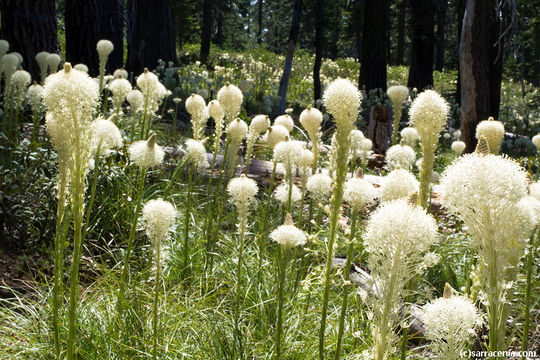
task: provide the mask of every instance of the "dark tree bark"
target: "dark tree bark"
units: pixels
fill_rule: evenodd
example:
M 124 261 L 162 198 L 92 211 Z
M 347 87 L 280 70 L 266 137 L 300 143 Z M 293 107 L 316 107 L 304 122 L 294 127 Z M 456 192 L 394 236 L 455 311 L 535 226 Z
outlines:
M 101 2 L 100 33 L 101 39 L 106 39 L 111 41 L 114 46 L 114 50 L 110 55 L 107 64 L 107 70 L 110 74 L 115 70 L 123 66 L 124 46 L 123 40 L 124 36 L 124 26 L 125 8 L 123 0 L 104 0 Z
M 97 42 L 102 39 L 110 40 L 114 46 L 114 50 L 110 55 L 107 64 L 107 71 L 111 72 L 118 68 L 122 67 L 123 59 L 123 38 L 124 8 L 123 1 L 119 0 L 90 0 L 86 1 L 66 0 L 65 5 L 66 51 L 66 60 L 74 64 L 83 63 L 88 66 L 90 75 L 95 76 L 99 73 L 99 65 L 98 54 L 96 48 Z
M 447 0 L 437 0 L 437 32 L 436 34 L 437 38 L 436 47 L 435 70 L 442 71 L 444 66 L 445 37 L 445 31 L 447 11 L 447 7 L 448 5 Z
M 405 25 L 407 5 L 406 0 L 400 0 L 398 7 L 398 15 L 397 36 L 397 40 L 396 57 L 395 61 L 396 65 L 405 65 L 404 59 L 405 49 Z
M 433 87 L 433 61 L 434 39 L 434 7 L 432 1 L 428 0 L 409 0 L 411 15 L 411 20 L 410 24 L 412 40 L 411 44 L 409 76 L 407 86 L 410 88 L 416 88 L 419 92 L 429 87 Z
M 40 73 L 38 65 L 35 59 L 35 55 L 39 52 L 43 51 L 54 52 L 59 52 L 59 46 L 57 36 L 57 26 L 55 10 L 55 2 L 52 0 L 35 1 L 27 0 L 5 0 L 0 2 L 1 20 L 1 38 L 7 40 L 10 45 L 10 51 L 15 51 L 20 53 L 23 57 L 23 68 L 27 70 L 31 73 L 33 78 L 39 81 L 40 77 Z
M 456 96 L 456 101 L 460 106 L 461 102 L 461 72 L 459 64 L 460 53 L 459 49 L 460 47 L 461 37 L 463 25 L 463 21 L 467 0 L 458 0 L 456 9 L 458 18 L 457 21 L 457 46 L 456 50 L 458 54 L 458 71 L 457 75 Z
M 359 79 L 359 88 L 363 88 L 367 91 L 379 88 L 386 91 L 387 69 L 386 42 L 388 42 L 386 29 L 388 21 L 388 0 L 366 0 L 364 11 L 363 38 L 362 42 L 361 65 Z
M 159 60 L 176 62 L 175 36 L 176 34 L 171 8 L 168 2 L 164 0 L 151 1 L 149 0 L 128 0 L 128 54 L 126 68 L 137 75 L 143 71 L 145 67 L 152 68 L 156 67 Z
M 320 71 L 322 60 L 323 55 L 324 37 L 324 29 L 325 25 L 324 14 L 324 0 L 315 0 L 315 58 L 313 70 L 314 98 L 315 103 L 322 95 L 320 76 Z
M 212 0 L 204 0 L 203 6 L 202 25 L 201 39 L 200 56 L 200 60 L 202 64 L 206 64 L 209 56 L 211 42 L 212 18 Z
M 261 44 L 262 43 L 262 39 L 263 19 L 263 0 L 258 0 L 258 25 L 257 40 L 258 44 Z
M 279 113 L 284 113 L 286 102 L 286 94 L 291 71 L 294 54 L 299 32 L 302 13 L 302 0 L 294 0 L 293 9 L 293 13 L 291 25 L 285 62 L 283 73 L 280 82 L 278 94 L 280 98 L 279 109 Z
M 224 22 L 224 18 L 223 9 L 222 11 L 221 9 L 217 11 L 216 22 L 217 28 L 215 36 L 214 43 L 219 46 L 223 46 L 225 41 L 225 38 L 223 30 Z
M 496 0 L 468 0 L 466 7 L 460 44 L 461 97 L 461 126 L 462 140 L 467 144 L 466 151 L 470 152 L 474 150 L 476 145 L 475 132 L 477 124 L 491 116 L 498 118 L 500 98 L 500 88 L 502 69 L 502 42 L 497 41 L 501 32 L 502 21 L 496 11 Z
M 99 0 L 77 1 L 79 0 L 66 0 L 65 5 L 66 60 L 74 64 L 83 63 L 87 65 L 89 70 L 89 75 L 96 76 L 98 73 L 98 54 L 95 46 L 100 39 L 99 26 L 100 20 L 100 5 Z

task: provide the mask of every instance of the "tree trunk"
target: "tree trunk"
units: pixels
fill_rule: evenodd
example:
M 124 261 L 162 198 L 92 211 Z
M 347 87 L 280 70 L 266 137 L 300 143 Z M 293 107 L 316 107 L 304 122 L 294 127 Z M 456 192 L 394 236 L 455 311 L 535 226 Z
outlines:
M 319 99 L 321 99 L 322 93 L 320 77 L 320 71 L 322 60 L 323 55 L 324 37 L 324 27 L 325 23 L 324 16 L 324 0 L 315 0 L 315 58 L 313 70 L 314 98 L 315 103 Z
M 258 24 L 257 41 L 259 45 L 262 43 L 262 39 L 263 19 L 263 0 L 258 0 Z
M 123 67 L 124 45 L 123 41 L 124 37 L 124 26 L 125 8 L 123 0 L 102 0 L 101 3 L 100 30 L 101 39 L 106 39 L 111 41 L 114 46 L 114 50 L 110 55 L 107 64 L 107 70 L 110 74 L 115 70 Z
M 152 69 L 156 67 L 159 60 L 176 62 L 175 36 L 176 34 L 171 8 L 167 1 L 163 0 L 156 1 L 144 0 L 128 0 L 128 54 L 126 68 L 137 75 L 142 72 L 145 67 Z
M 457 46 L 456 50 L 458 54 L 458 70 L 457 75 L 456 96 L 456 100 L 457 104 L 461 105 L 461 73 L 459 64 L 460 52 L 459 50 L 460 48 L 461 37 L 463 25 L 463 20 L 465 12 L 465 7 L 468 0 L 458 0 L 456 7 L 457 17 L 458 15 L 457 24 Z
M 474 150 L 476 145 L 475 132 L 477 124 L 491 116 L 498 118 L 500 95 L 500 86 L 502 70 L 502 43 L 496 42 L 499 36 L 501 28 L 501 19 L 497 16 L 495 0 L 467 0 L 461 36 L 459 56 L 461 77 L 461 126 L 462 140 L 467 144 L 466 151 L 470 152 Z
M 202 64 L 206 64 L 209 56 L 211 41 L 212 17 L 212 0 L 204 0 L 203 7 L 202 24 L 201 39 L 200 56 L 200 60 Z
M 366 0 L 364 11 L 363 38 L 362 42 L 361 63 L 359 82 L 359 88 L 363 88 L 367 91 L 379 88 L 386 91 L 387 71 L 386 42 L 388 41 L 386 29 L 388 21 L 388 0 Z
M 404 59 L 405 47 L 405 24 L 407 4 L 406 1 L 408 0 L 400 0 L 398 7 L 398 15 L 397 38 L 397 42 L 396 57 L 395 61 L 396 65 L 405 65 Z
M 7 40 L 10 45 L 10 51 L 15 51 L 20 53 L 23 57 L 23 68 L 27 69 L 39 83 L 40 73 L 38 65 L 35 59 L 35 55 L 39 52 L 43 51 L 54 52 L 59 52 L 59 48 L 57 36 L 57 26 L 55 10 L 55 2 L 52 0 L 32 1 L 28 0 L 5 0 L 0 2 L 1 20 L 1 38 Z
M 285 62 L 284 68 L 279 87 L 278 95 L 280 98 L 279 109 L 279 113 L 284 113 L 286 102 L 286 94 L 291 71 L 292 69 L 292 62 L 300 28 L 301 17 L 302 13 L 302 0 L 294 0 L 293 9 L 293 13 L 290 31 L 289 36 L 288 45 Z
M 89 70 L 89 74 L 93 76 L 97 75 L 99 71 L 98 60 L 98 54 L 95 46 L 100 39 L 99 26 L 100 20 L 100 7 L 99 0 L 77 1 L 79 0 L 65 0 L 65 23 L 66 45 L 66 60 L 70 62 L 74 65 L 80 63 L 86 64 Z
M 437 0 L 437 38 L 436 49 L 435 70 L 442 71 L 444 66 L 445 37 L 445 31 L 447 11 L 447 7 L 448 5 L 447 0 Z
M 434 33 L 434 9 L 432 1 L 428 0 L 409 0 L 411 11 L 411 23 L 410 23 L 412 38 L 410 56 L 410 61 L 409 76 L 407 86 L 410 88 L 416 88 L 420 92 L 429 87 L 433 87 L 433 67 Z

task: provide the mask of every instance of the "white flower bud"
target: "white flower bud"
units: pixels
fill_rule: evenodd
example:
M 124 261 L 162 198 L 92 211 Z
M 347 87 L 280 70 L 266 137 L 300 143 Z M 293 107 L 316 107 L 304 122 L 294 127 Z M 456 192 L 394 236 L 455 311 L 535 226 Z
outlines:
M 293 223 L 290 214 L 287 214 L 286 218 L 285 223 L 274 230 L 270 234 L 270 238 L 282 246 L 287 249 L 298 246 L 304 245 L 307 240 L 307 234 L 303 231 L 297 228 Z
M 280 125 L 285 127 L 289 132 L 290 133 L 294 128 L 294 122 L 291 116 L 287 114 L 285 115 L 281 115 L 277 117 L 274 121 L 274 125 Z

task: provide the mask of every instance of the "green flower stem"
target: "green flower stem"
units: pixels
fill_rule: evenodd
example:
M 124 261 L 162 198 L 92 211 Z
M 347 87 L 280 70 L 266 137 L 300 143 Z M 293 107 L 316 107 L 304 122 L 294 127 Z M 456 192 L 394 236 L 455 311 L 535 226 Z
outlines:
M 246 159 L 245 174 L 248 175 L 250 166 L 253 149 L 253 148 L 258 136 L 251 134 L 251 136 L 247 142 Z
M 86 207 L 85 221 L 86 227 L 84 227 L 82 236 L 83 240 L 86 238 L 86 234 L 89 226 L 91 213 L 92 213 L 93 204 L 94 204 L 97 185 L 97 181 L 99 177 L 99 173 L 100 157 L 99 155 L 101 144 L 99 144 L 96 151 L 94 158 L 94 167 L 92 180 L 91 187 L 90 196 L 87 208 Z
M 272 190 L 276 173 L 277 164 L 274 160 L 273 164 L 272 173 L 270 177 L 270 186 L 268 186 L 266 193 L 266 200 L 262 210 L 263 211 L 262 216 L 261 222 L 259 222 L 259 232 L 258 230 L 259 241 L 258 248 L 259 252 L 258 265 L 257 269 L 258 274 L 257 274 L 259 289 L 262 284 L 262 266 L 265 246 L 264 241 L 268 217 L 268 210 L 270 209 L 270 205 Z
M 430 196 L 430 183 L 431 175 L 433 170 L 434 158 L 434 149 L 432 145 L 426 145 L 422 144 L 423 158 L 420 173 L 419 204 L 421 206 L 428 211 L 428 200 Z
M 321 321 L 319 333 L 319 346 L 318 351 L 320 360 L 324 360 L 324 341 L 326 326 L 326 322 L 330 289 L 330 280 L 332 260 L 334 255 L 334 245 L 337 237 L 338 225 L 342 203 L 344 188 L 344 183 L 346 178 L 348 166 L 348 151 L 349 153 L 348 138 L 351 129 L 341 129 L 338 127 L 336 135 L 337 145 L 337 167 L 332 199 L 331 198 L 330 231 L 327 246 L 327 251 L 324 281 L 324 286 L 322 310 Z
M 281 245 L 279 250 L 278 269 L 278 288 L 277 292 L 278 302 L 278 308 L 277 327 L 275 344 L 276 348 L 276 359 L 279 360 L 281 359 L 282 342 L 282 336 L 283 332 L 282 325 L 282 320 L 284 297 L 285 278 L 287 262 L 288 254 L 288 249 L 284 248 Z
M 175 169 L 172 174 L 170 179 L 164 191 L 163 196 L 165 199 L 169 196 L 171 189 L 175 182 L 178 175 L 184 168 L 188 161 L 188 157 L 186 157 L 181 161 L 183 162 L 178 163 Z
M 398 105 L 399 104 L 393 104 L 394 110 L 393 126 L 392 137 L 392 145 L 394 145 L 398 144 L 398 138 L 400 121 L 402 113 L 402 108 L 403 108 L 402 104 Z
M 193 173 L 196 169 L 194 167 L 190 167 L 188 174 L 188 179 L 186 199 L 186 207 L 184 219 L 184 226 L 183 253 L 183 259 L 182 276 L 182 280 L 185 280 L 188 274 L 189 264 L 189 229 L 191 221 L 192 190 L 193 184 Z
M 352 286 L 349 278 L 353 255 L 355 234 L 356 232 L 356 226 L 358 211 L 356 208 L 353 208 L 351 216 L 351 225 L 349 239 L 348 249 L 347 253 L 344 277 L 346 282 L 343 291 L 343 296 L 340 317 L 339 322 L 339 326 L 337 342 L 335 354 L 334 359 L 339 360 L 340 358 L 342 338 L 344 329 L 344 322 L 348 304 L 348 298 L 349 292 Z
M 530 321 L 531 290 L 531 286 L 533 267 L 533 260 L 536 250 L 536 241 L 538 234 L 536 229 L 529 241 L 529 252 L 527 257 L 526 270 L 526 287 L 525 298 L 524 321 L 523 329 L 522 348 L 523 353 L 528 350 L 528 340 Z M 522 355 L 522 360 L 526 359 L 526 355 Z
M 135 208 L 128 238 L 127 247 L 123 261 L 123 267 L 120 280 L 117 302 L 118 322 L 118 327 L 116 330 L 116 336 L 120 335 L 120 327 L 119 325 L 123 318 L 125 295 L 125 291 L 127 284 L 129 275 L 130 261 L 138 220 L 142 205 L 142 197 L 143 193 L 146 170 L 145 168 L 139 168 L 139 174 L 137 188 Z
M 292 167 L 290 163 L 288 163 L 287 166 L 286 174 L 288 185 L 288 191 L 286 209 L 287 207 L 286 213 L 291 213 L 292 203 L 292 196 L 293 180 Z
M 156 268 L 155 283 L 154 295 L 153 304 L 153 318 L 152 322 L 153 334 L 153 345 L 152 356 L 153 360 L 156 360 L 157 356 L 158 325 L 159 321 L 158 311 L 159 297 L 160 282 L 161 266 L 161 239 L 155 239 L 156 252 L 155 253 Z
M 310 136 L 312 143 L 312 151 L 314 159 L 313 161 L 312 170 L 312 174 L 315 174 L 317 170 L 318 166 L 318 162 L 320 150 L 319 148 L 320 142 L 320 133 L 317 133 L 312 136 L 310 134 Z
M 235 175 L 236 164 L 237 154 L 240 146 L 240 142 L 235 140 L 231 140 L 231 142 L 229 150 L 230 152 L 228 158 L 227 177 L 226 175 L 227 180 Z
M 145 95 L 144 105 L 143 110 L 143 114 L 141 118 L 140 127 L 140 135 L 139 139 L 143 139 L 148 137 L 147 134 L 149 130 L 150 129 L 146 130 L 146 125 L 148 113 L 149 112 L 148 107 L 148 97 Z
M 234 332 L 235 344 L 237 347 L 237 357 L 241 359 L 243 358 L 243 349 L 241 337 L 241 333 L 239 327 L 239 322 L 241 307 L 242 288 L 241 284 L 242 278 L 242 265 L 246 230 L 247 226 L 247 221 L 248 211 L 247 206 L 238 207 L 238 244 L 239 248 L 238 252 L 237 269 L 236 296 L 235 303 Z

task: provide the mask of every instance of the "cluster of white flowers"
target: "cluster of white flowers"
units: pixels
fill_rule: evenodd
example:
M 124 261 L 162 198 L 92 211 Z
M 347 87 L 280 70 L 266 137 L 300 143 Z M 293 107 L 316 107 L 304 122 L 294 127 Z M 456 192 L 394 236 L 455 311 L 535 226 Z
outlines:
M 416 159 L 416 154 L 413 148 L 407 145 L 402 144 L 398 144 L 390 147 L 386 153 L 386 166 L 389 171 L 396 169 L 399 165 L 403 169 L 410 170 Z
M 149 112 L 152 113 L 158 110 L 161 100 L 166 96 L 167 92 L 166 88 L 161 83 L 156 75 L 145 68 L 142 74 L 138 76 L 136 81 L 137 85 L 142 93 L 144 97 L 144 103 L 143 110 L 148 114 Z
M 357 155 L 361 150 L 362 152 L 363 142 L 365 139 L 364 135 L 361 130 L 356 129 L 354 129 L 350 132 L 349 137 L 349 149 L 350 157 L 351 159 L 356 158 Z M 371 150 L 371 145 L 370 148 Z
M 257 183 L 253 180 L 242 175 L 240 177 L 232 179 L 229 183 L 227 187 L 228 194 L 234 201 L 237 208 L 247 207 L 255 201 L 255 197 L 258 191 Z
M 215 135 L 214 148 L 214 152 L 217 153 L 223 130 L 224 120 L 224 111 L 220 103 L 216 100 L 211 100 L 208 105 L 208 112 L 210 116 L 214 119 L 215 127 Z
M 406 198 L 411 194 L 419 191 L 419 184 L 415 177 L 409 171 L 402 169 L 399 166 L 384 178 L 384 182 L 381 191 L 380 199 L 384 202 L 402 198 Z
M 409 94 L 409 90 L 406 86 L 400 85 L 394 85 L 396 86 L 392 86 L 387 89 L 387 94 L 390 99 L 391 100 L 393 105 L 394 111 L 396 111 L 396 108 L 402 108 L 405 101 L 408 98 Z
M 30 105 L 33 112 L 36 113 L 40 112 L 43 104 L 42 105 L 43 97 L 43 87 L 35 82 L 33 84 L 29 86 L 26 92 L 26 96 L 27 100 Z
M 449 106 L 445 99 L 436 92 L 432 90 L 426 90 L 418 95 L 412 103 L 409 110 L 410 122 L 416 129 L 420 136 L 421 142 L 431 145 L 435 145 L 441 132 L 445 126 L 449 110 Z
M 332 179 L 328 175 L 321 173 L 316 173 L 309 177 L 306 186 L 307 191 L 311 194 L 312 198 L 317 202 L 321 202 L 322 201 L 329 196 L 332 191 Z
M 161 147 L 156 144 L 156 135 L 152 134 L 148 140 L 140 140 L 133 143 L 129 146 L 128 151 L 130 160 L 138 166 L 142 168 L 157 166 L 163 163 L 165 153 Z
M 46 60 L 48 67 L 49 73 L 56 73 L 61 62 L 61 58 L 59 54 L 53 53 L 52 53 L 47 56 Z
M 88 73 L 89 69 L 88 68 L 85 64 L 80 63 L 75 65 L 74 64 L 73 68 L 80 71 L 87 73 Z
M 334 118 L 338 127 L 350 130 L 357 118 L 361 99 L 361 94 L 355 85 L 350 81 L 346 79 L 337 79 L 330 84 L 325 90 L 323 97 L 324 104 L 328 111 Z
M 232 142 L 235 142 L 239 144 L 242 140 L 246 138 L 248 131 L 248 125 L 242 120 L 238 118 L 237 119 L 229 123 L 227 127 L 227 135 L 230 137 Z
M 379 194 L 372 184 L 368 182 L 361 177 L 356 177 L 356 176 L 345 182 L 344 197 L 344 201 L 348 203 L 353 209 L 360 210 L 365 206 L 373 203 Z
M 290 214 L 287 214 L 284 224 L 280 226 L 271 232 L 269 236 L 274 241 L 282 246 L 286 249 L 289 249 L 295 247 L 300 246 L 305 244 L 307 240 L 307 234 L 303 231 L 296 227 L 293 222 Z
M 199 140 L 203 133 L 207 121 L 210 115 L 204 99 L 200 95 L 196 94 L 191 94 L 185 102 L 185 106 L 186 110 L 191 116 L 191 121 L 193 128 L 193 137 L 195 140 Z
M 454 151 L 458 156 L 462 154 L 466 147 L 466 144 L 462 141 L 459 140 L 452 142 L 451 147 L 452 151 Z
M 47 59 L 49 53 L 45 51 L 41 51 L 36 54 L 35 59 L 40 69 L 41 81 L 41 83 L 43 83 L 47 75 L 48 70 Z M 76 68 L 78 66 L 74 66 L 75 69 L 80 70 Z M 0 52 L 0 56 L 1 58 L 1 54 Z
M 285 204 L 288 202 L 289 190 L 289 184 L 285 183 L 280 184 L 282 185 L 277 186 L 273 193 L 273 197 L 277 200 L 283 204 Z M 301 200 L 301 192 L 299 188 L 293 183 L 291 193 L 291 205 Z
M 281 125 L 274 125 L 269 128 L 264 137 L 264 141 L 269 147 L 273 149 L 278 143 L 286 140 L 289 136 L 289 132 L 286 128 Z
M 198 168 L 205 169 L 209 167 L 210 165 L 207 159 L 205 147 L 203 141 L 200 141 L 192 139 L 188 139 L 186 142 L 186 150 L 187 156 L 189 160 L 194 166 Z
M 417 130 L 413 127 L 405 127 L 405 128 L 401 130 L 401 137 L 404 144 L 413 147 L 416 145 L 420 138 L 420 136 Z
M 429 345 L 430 349 L 440 358 L 455 360 L 462 358 L 460 352 L 466 349 L 469 344 L 476 338 L 476 331 L 482 322 L 482 318 L 474 304 L 468 298 L 461 296 L 452 296 L 439 298 L 423 306 L 422 311 L 422 320 L 426 328 L 426 338 L 432 342 Z
M 298 171 L 301 177 L 306 177 L 310 175 L 312 166 L 314 161 L 314 156 L 313 152 L 305 148 L 303 148 L 297 160 L 297 165 Z M 301 143 L 304 144 L 300 146 L 305 146 L 305 143 Z
M 297 166 L 301 156 L 304 149 L 301 142 L 294 140 L 289 140 L 280 142 L 274 147 L 273 152 L 273 160 L 284 164 L 288 175 L 292 175 L 288 172 L 292 172 Z
M 503 140 L 505 132 L 504 125 L 499 121 L 495 121 L 492 116 L 487 120 L 481 121 L 476 128 L 476 138 L 480 139 L 481 135 L 485 137 L 489 145 L 490 151 L 493 154 L 498 154 L 502 140 Z
M 125 101 L 128 94 L 132 91 L 132 87 L 130 82 L 123 78 L 117 78 L 112 80 L 108 87 L 112 94 L 112 104 L 114 109 L 117 114 L 120 114 L 123 102 Z
M 252 119 L 249 126 L 249 138 L 255 137 L 256 138 L 257 137 L 266 131 L 270 126 L 270 120 L 268 116 L 266 115 L 257 115 L 252 118 Z
M 323 119 L 323 114 L 316 108 L 309 107 L 302 111 L 299 118 L 300 124 L 304 127 L 313 143 L 315 135 L 319 133 L 321 124 Z
M 294 122 L 291 116 L 287 114 L 285 115 L 281 115 L 275 118 L 274 121 L 274 125 L 280 125 L 286 128 L 289 132 L 293 131 L 294 127 Z
M 228 83 L 217 92 L 217 101 L 219 102 L 223 109 L 225 117 L 229 123 L 233 121 L 237 116 L 240 112 L 241 107 L 243 100 L 243 95 L 241 90 L 237 87 Z
M 114 115 L 108 119 L 98 118 L 93 124 L 93 135 L 92 139 L 93 143 L 92 146 L 94 150 L 100 155 L 104 155 L 105 156 L 110 154 L 112 148 L 116 148 L 122 146 L 122 136 L 118 128 L 113 121 Z
M 128 72 L 124 69 L 120 68 L 122 69 L 116 69 L 113 73 L 113 78 L 116 79 L 125 79 L 127 80 L 129 76 Z
M 173 205 L 169 202 L 161 199 L 147 201 L 142 210 L 142 218 L 148 237 L 154 245 L 158 242 L 161 243 L 166 239 L 168 234 L 172 229 L 177 213 Z

